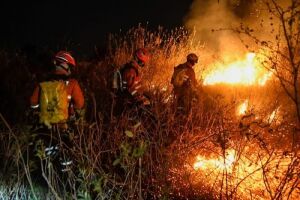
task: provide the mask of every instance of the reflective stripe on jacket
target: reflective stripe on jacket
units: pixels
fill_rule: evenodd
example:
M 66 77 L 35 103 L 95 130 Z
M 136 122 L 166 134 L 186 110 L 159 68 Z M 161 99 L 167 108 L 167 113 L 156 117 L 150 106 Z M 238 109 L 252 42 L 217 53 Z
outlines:
M 67 86 L 68 97 L 72 102 L 75 110 L 76 109 L 82 109 L 84 105 L 84 97 L 81 89 L 77 80 L 73 79 L 69 79 L 65 82 L 67 82 L 66 86 Z M 39 83 L 35 88 L 30 98 L 30 104 L 32 108 L 37 108 L 39 105 L 40 87 Z

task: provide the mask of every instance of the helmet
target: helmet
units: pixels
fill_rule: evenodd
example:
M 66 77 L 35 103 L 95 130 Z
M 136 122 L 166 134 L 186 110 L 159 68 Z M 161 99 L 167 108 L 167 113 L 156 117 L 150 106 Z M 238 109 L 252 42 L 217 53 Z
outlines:
M 75 60 L 69 52 L 65 51 L 59 51 L 55 56 L 54 60 L 54 64 L 59 63 L 65 63 L 69 65 L 75 66 L 76 64 Z
M 149 61 L 150 57 L 148 51 L 144 48 L 140 48 L 136 50 L 134 54 L 135 57 L 137 61 L 140 66 L 144 66 L 146 62 L 147 63 Z
M 192 53 L 191 53 L 187 55 L 187 61 L 194 64 L 198 62 L 198 56 L 196 54 Z

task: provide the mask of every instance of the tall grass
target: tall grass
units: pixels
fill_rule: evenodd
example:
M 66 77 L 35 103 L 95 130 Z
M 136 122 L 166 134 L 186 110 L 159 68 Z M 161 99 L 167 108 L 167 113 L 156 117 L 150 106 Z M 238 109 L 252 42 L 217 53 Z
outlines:
M 146 27 L 138 26 L 126 32 L 110 36 L 107 54 L 102 60 L 80 61 L 76 75 L 84 89 L 87 105 L 87 120 L 76 125 L 74 132 L 74 149 L 69 149 L 76 164 L 69 176 L 60 174 L 51 163 L 40 154 L 39 158 L 30 156 L 31 148 L 30 131 L 19 123 L 14 125 L 4 116 L 1 120 L 1 151 L 0 158 L 5 161 L 1 166 L 1 179 L 7 182 L 1 186 L 7 198 L 29 199 L 30 194 L 32 198 L 43 199 L 111 199 L 281 199 L 297 199 L 299 195 L 299 157 L 297 151 L 290 151 L 289 138 L 294 126 L 287 119 L 277 123 L 263 120 L 276 104 L 279 95 L 265 95 L 272 87 L 262 89 L 252 88 L 239 88 L 233 89 L 227 86 L 219 86 L 203 87 L 199 90 L 200 100 L 194 104 L 191 114 L 187 116 L 177 114 L 174 109 L 170 79 L 175 66 L 185 61 L 186 55 L 191 52 L 201 55 L 205 47 L 195 39 L 193 34 L 181 28 L 169 31 L 160 27 L 153 32 Z M 144 83 L 146 90 L 152 98 L 151 113 L 132 110 L 117 118 L 111 115 L 113 99 L 109 89 L 111 72 L 130 60 L 134 51 L 138 47 L 150 48 L 151 58 L 149 65 L 142 69 Z M 221 168 L 217 167 L 194 169 L 197 155 L 209 160 L 220 158 L 222 163 L 226 162 L 227 151 L 235 150 L 235 160 L 229 168 Z M 236 116 L 236 106 L 246 98 L 254 99 L 252 104 L 260 104 L 259 109 L 251 109 L 243 116 Z M 23 99 L 29 95 L 27 91 L 21 92 L 21 86 L 10 84 L 2 88 L 18 87 L 19 93 L 11 92 L 16 98 Z M 15 72 L 29 66 L 8 64 L 7 57 L 3 56 L 1 62 Z M 18 76 L 28 80 L 34 78 L 30 74 L 24 78 L 24 73 L 14 73 L 15 79 L 5 78 L 11 83 L 16 82 Z M 198 71 L 203 70 L 203 66 L 197 66 Z M 15 174 L 12 179 L 8 174 Z M 25 103 L 22 108 L 25 113 Z M 266 97 L 260 99 L 256 96 Z

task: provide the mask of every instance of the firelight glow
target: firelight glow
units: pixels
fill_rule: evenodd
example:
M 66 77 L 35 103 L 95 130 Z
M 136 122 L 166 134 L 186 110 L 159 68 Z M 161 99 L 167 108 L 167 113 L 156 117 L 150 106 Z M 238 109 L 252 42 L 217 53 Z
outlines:
M 215 159 L 207 159 L 199 155 L 196 157 L 196 161 L 193 166 L 193 168 L 196 170 L 200 170 L 198 169 L 204 170 L 208 168 L 218 168 L 222 170 L 230 168 L 235 160 L 235 150 L 232 149 L 227 152 L 226 151 L 226 155 L 225 160 L 221 155 L 219 158 Z
M 240 104 L 237 111 L 237 115 L 240 115 L 238 116 L 243 115 L 247 112 L 249 102 L 250 101 L 246 100 L 241 104 Z
M 232 149 L 227 149 L 225 156 L 215 156 L 211 155 L 209 156 L 197 155 L 196 159 L 193 161 L 191 169 L 192 171 L 192 177 L 193 184 L 205 184 L 206 186 L 216 188 L 224 186 L 224 179 L 226 179 L 226 185 L 235 189 L 237 189 L 238 196 L 242 199 L 269 199 L 268 193 L 265 193 L 266 187 L 265 178 L 266 176 L 271 179 L 268 186 L 270 190 L 275 191 L 285 178 L 286 174 L 289 170 L 291 166 L 291 159 L 293 159 L 293 155 L 283 155 L 283 152 L 279 151 L 271 155 L 259 153 L 253 153 L 254 144 L 243 148 L 243 155 L 239 151 Z M 299 194 L 295 193 L 289 198 L 294 200 L 299 199 Z M 292 181 L 285 187 L 290 188 L 296 183 Z M 268 172 L 264 171 L 266 163 L 268 163 Z M 255 198 L 249 198 L 249 194 L 255 194 Z M 292 180 L 298 180 L 296 175 Z M 201 181 L 205 179 L 205 183 Z M 225 175 L 228 178 L 224 178 Z
M 255 60 L 256 56 L 255 53 L 248 53 L 245 58 L 235 62 L 230 63 L 224 66 L 217 66 L 217 69 L 213 71 L 206 75 L 204 79 L 204 85 L 212 85 L 221 83 L 232 84 L 249 85 L 253 85 L 257 84 L 263 86 L 271 76 L 271 73 L 263 73 L 262 75 L 263 70 Z

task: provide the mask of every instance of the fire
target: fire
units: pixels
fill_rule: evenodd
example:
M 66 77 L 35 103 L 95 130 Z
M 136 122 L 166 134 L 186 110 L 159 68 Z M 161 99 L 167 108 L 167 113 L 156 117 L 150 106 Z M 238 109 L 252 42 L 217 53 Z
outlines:
M 265 74 L 262 76 L 263 77 L 258 80 L 258 84 L 261 86 L 265 85 L 268 80 L 269 80 L 273 73 L 271 72 L 269 72 Z
M 235 84 L 248 85 L 252 85 L 257 84 L 262 86 L 270 79 L 271 75 L 271 73 L 264 73 L 263 69 L 262 68 L 256 60 L 256 56 L 255 53 L 248 53 L 244 59 L 231 63 L 225 66 L 217 66 L 218 69 L 206 75 L 204 79 L 204 85 L 212 85 L 220 83 Z
M 248 108 L 249 101 L 247 100 L 246 100 L 238 107 L 237 114 L 238 115 L 240 116 L 245 114 Z
M 228 169 L 231 167 L 235 160 L 235 150 L 232 149 L 227 152 L 226 151 L 226 155 L 225 160 L 221 155 L 219 158 L 215 159 L 207 159 L 199 155 L 196 157 L 196 161 L 193 166 L 194 169 L 197 170 L 201 169 L 204 170 L 211 168 L 217 168 L 222 170 L 227 169 Z
M 270 115 L 268 121 L 270 124 L 275 118 L 276 114 L 278 111 L 278 109 L 274 110 Z
M 213 159 L 198 155 L 191 168 L 192 172 L 193 182 L 195 184 L 199 183 L 208 185 L 209 187 L 224 186 L 224 176 L 226 176 L 226 185 L 233 188 L 233 191 L 237 192 L 241 199 L 248 199 L 250 194 L 254 194 L 255 198 L 252 199 L 268 199 L 268 193 L 265 193 L 266 187 L 266 181 L 271 180 L 268 185 L 269 189 L 275 192 L 282 183 L 282 181 L 286 181 L 285 177 L 291 166 L 292 160 L 295 159 L 292 154 L 289 155 L 279 151 L 271 155 L 259 153 L 260 154 L 250 153 L 254 146 L 243 148 L 244 151 L 242 155 L 238 150 L 228 149 L 225 156 L 219 156 Z M 293 181 L 291 181 L 284 187 L 291 188 L 297 179 L 297 177 L 293 177 Z M 299 199 L 299 194 L 295 193 L 289 199 Z M 268 168 L 268 172 L 264 170 Z M 205 182 L 200 181 L 205 179 Z
M 280 114 L 279 116 L 280 111 L 280 107 L 278 107 L 274 110 L 273 110 L 271 114 L 269 114 L 269 115 L 266 119 L 265 121 L 270 124 L 271 123 L 277 123 L 281 121 L 280 117 L 281 118 Z

